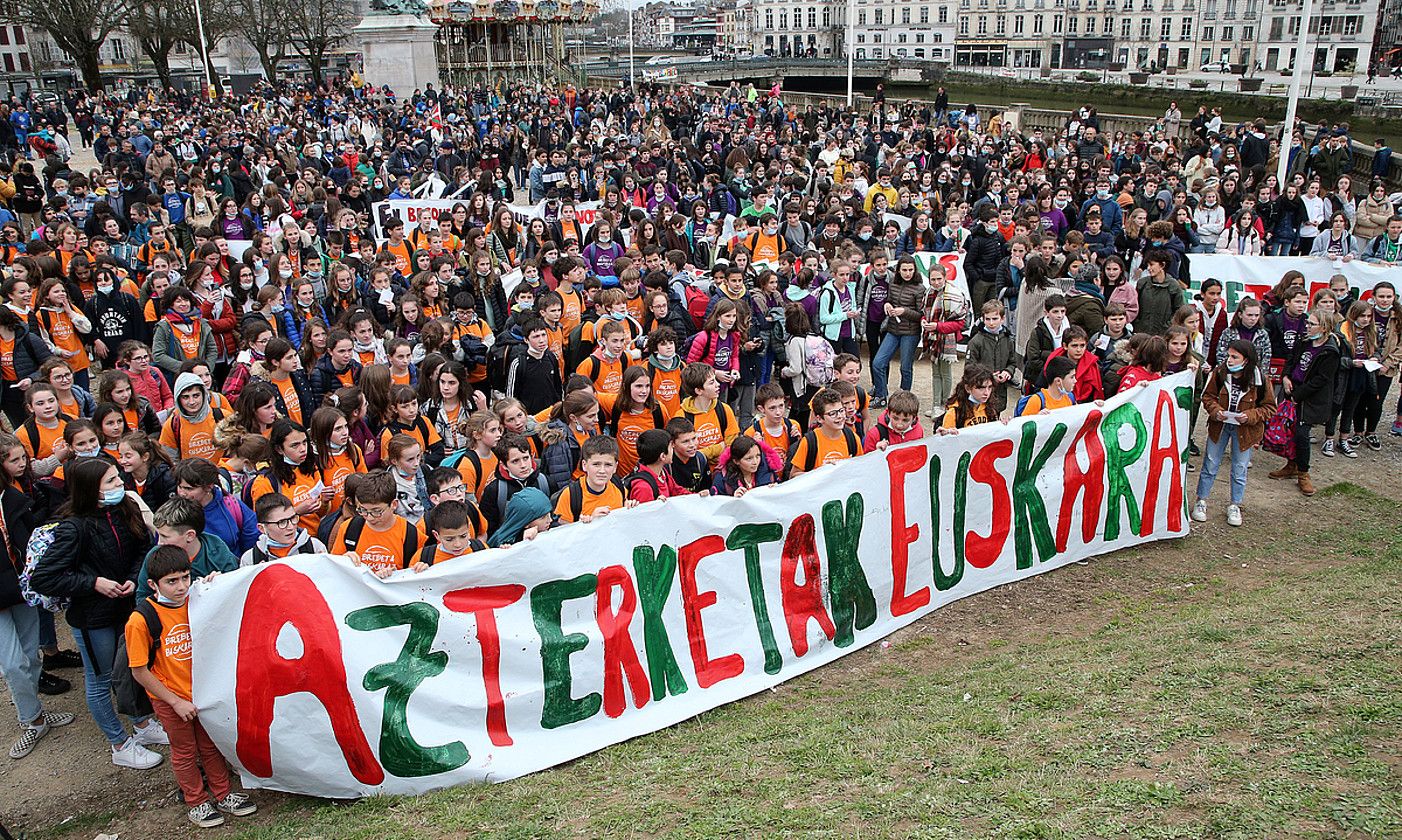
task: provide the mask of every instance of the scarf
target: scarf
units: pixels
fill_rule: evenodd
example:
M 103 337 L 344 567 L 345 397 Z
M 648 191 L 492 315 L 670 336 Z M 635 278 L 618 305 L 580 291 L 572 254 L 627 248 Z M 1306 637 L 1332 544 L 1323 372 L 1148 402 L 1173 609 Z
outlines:
M 1095 297 L 1099 301 L 1104 304 L 1106 300 L 1104 293 L 1098 282 L 1091 280 L 1081 280 L 1079 279 L 1074 282 L 1073 288 L 1077 292 Z

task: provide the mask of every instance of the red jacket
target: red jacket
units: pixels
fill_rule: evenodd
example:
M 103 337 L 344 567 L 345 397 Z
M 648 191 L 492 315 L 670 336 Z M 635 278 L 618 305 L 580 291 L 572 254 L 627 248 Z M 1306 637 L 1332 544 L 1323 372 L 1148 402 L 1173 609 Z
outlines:
M 1075 399 L 1078 404 L 1104 399 L 1105 395 L 1102 378 L 1096 355 L 1087 350 L 1079 361 L 1076 373 Z M 1065 355 L 1065 347 L 1057 349 L 1050 354 L 1043 369 L 1043 377 L 1045 380 L 1047 364 L 1053 359 Z
M 920 422 L 914 423 L 910 429 L 903 433 L 897 432 L 889 427 L 889 411 L 885 411 L 867 433 L 864 442 L 864 451 L 868 453 L 877 451 L 878 443 L 883 440 L 887 441 L 889 446 L 893 446 L 925 437 L 925 433 Z

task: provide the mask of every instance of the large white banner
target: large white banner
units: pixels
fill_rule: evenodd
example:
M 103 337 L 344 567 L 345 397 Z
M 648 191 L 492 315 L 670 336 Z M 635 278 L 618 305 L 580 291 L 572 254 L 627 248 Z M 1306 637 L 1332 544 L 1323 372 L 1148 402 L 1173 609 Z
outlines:
M 547 532 L 532 541 L 382 581 L 340 559 L 318 554 L 244 569 L 196 585 L 191 600 L 194 695 L 202 724 L 241 773 L 244 785 L 326 797 L 416 793 L 459 783 L 508 780 L 670 725 L 834 661 L 958 599 L 1096 554 L 1187 533 L 1183 469 L 1192 380 L 1186 373 L 1131 390 L 1102 406 L 1084 405 L 1012 422 L 988 424 L 843 461 L 739 498 L 678 497 Z
M 1278 283 L 1287 272 L 1294 270 L 1302 273 L 1311 296 L 1320 288 L 1327 288 L 1331 277 L 1339 273 L 1346 277 L 1357 296 L 1370 291 L 1379 281 L 1388 280 L 1397 283 L 1401 272 L 1397 266 L 1366 263 L 1359 259 L 1346 261 L 1312 257 L 1269 257 L 1222 254 L 1188 254 L 1193 288 L 1198 288 L 1202 280 L 1211 278 L 1223 281 L 1227 305 L 1233 309 L 1240 298 L 1246 296 L 1260 298 Z
M 376 203 L 371 207 L 377 241 L 385 238 L 383 226 L 391 218 L 397 217 L 404 222 L 406 236 L 419 227 L 421 219 L 432 218 L 446 224 L 452 208 L 460 204 L 465 205 L 469 202 L 465 199 L 416 198 L 387 200 Z M 525 223 L 534 218 L 542 218 L 554 222 L 558 213 L 550 211 L 548 202 L 542 201 L 534 205 L 508 205 L 519 223 Z M 602 202 L 592 201 L 575 203 L 576 217 L 585 230 L 593 224 Z

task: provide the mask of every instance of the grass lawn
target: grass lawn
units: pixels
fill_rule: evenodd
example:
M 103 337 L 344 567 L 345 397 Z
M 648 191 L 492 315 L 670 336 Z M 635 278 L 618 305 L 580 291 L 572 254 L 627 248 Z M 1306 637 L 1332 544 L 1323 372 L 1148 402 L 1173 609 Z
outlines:
M 279 798 L 239 836 L 369 838 L 589 836 L 1094 837 L 1174 838 L 1402 836 L 1402 692 L 1398 680 L 1402 541 L 1396 502 L 1346 483 L 1326 490 L 1312 515 L 1331 512 L 1306 540 L 1280 538 L 1278 523 L 1259 521 L 1244 529 L 1211 528 L 1193 539 L 1119 555 L 962 602 L 876 646 L 764 694 L 708 712 L 691 721 L 514 782 L 337 806 L 291 797 Z

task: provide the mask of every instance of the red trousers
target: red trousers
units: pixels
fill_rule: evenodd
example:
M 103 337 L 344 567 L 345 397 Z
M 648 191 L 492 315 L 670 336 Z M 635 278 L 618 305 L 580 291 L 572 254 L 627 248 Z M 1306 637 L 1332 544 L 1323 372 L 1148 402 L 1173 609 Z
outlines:
M 155 697 L 151 697 L 152 707 L 170 739 L 170 764 L 188 807 L 194 807 L 206 801 L 205 778 L 216 802 L 231 792 L 229 768 L 224 758 L 196 718 L 190 721 L 183 721 L 170 705 Z M 203 778 L 200 767 L 201 763 L 204 769 Z

